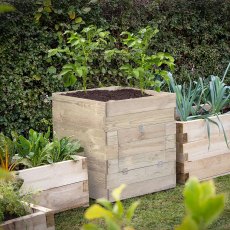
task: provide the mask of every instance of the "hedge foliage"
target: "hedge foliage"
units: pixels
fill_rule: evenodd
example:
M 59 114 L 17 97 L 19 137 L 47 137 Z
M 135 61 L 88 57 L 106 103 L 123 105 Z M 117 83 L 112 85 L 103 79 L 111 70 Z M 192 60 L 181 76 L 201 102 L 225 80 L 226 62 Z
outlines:
M 0 16 L 0 95 L 1 99 L 0 108 L 0 130 L 9 134 L 12 129 L 21 132 L 25 132 L 30 128 L 38 130 L 46 130 L 48 125 L 52 125 L 51 116 L 51 103 L 50 98 L 51 92 L 67 90 L 63 86 L 62 82 L 49 68 L 52 64 L 58 69 L 62 66 L 58 59 L 51 61 L 47 56 L 47 51 L 58 46 L 58 37 L 56 24 L 60 25 L 58 29 L 64 31 L 72 22 L 69 18 L 67 13 L 69 6 L 78 9 L 77 13 L 84 19 L 86 25 L 95 24 L 111 31 L 118 39 L 121 31 L 127 30 L 134 31 L 147 25 L 157 26 L 160 31 L 151 45 L 152 49 L 170 53 L 176 59 L 176 67 L 174 75 L 178 82 L 188 81 L 188 76 L 194 79 L 198 76 L 204 77 L 212 74 L 221 75 L 226 67 L 230 57 L 230 0 L 106 0 L 102 0 L 92 6 L 87 1 L 73 0 L 66 1 L 62 0 L 53 1 L 55 9 L 59 9 L 58 14 L 45 14 L 40 20 L 40 24 L 35 24 L 34 15 L 39 7 L 29 1 L 9 0 L 8 2 L 13 3 L 19 11 Z M 91 87 L 114 84 L 126 84 L 126 82 L 121 82 L 114 69 L 107 75 L 100 74 L 91 80 Z M 92 8 L 87 14 L 82 12 L 83 7 Z M 78 82 L 75 88 L 80 87 L 82 82 Z M 229 74 L 226 83 L 230 83 Z

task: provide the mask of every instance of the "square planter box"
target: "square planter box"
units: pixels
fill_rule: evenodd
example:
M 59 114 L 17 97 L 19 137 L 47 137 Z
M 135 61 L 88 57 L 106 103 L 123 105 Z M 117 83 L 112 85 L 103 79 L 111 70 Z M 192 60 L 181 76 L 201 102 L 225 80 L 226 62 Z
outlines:
M 161 92 L 161 93 L 146 90 L 144 91 L 152 96 L 138 98 L 104 102 L 67 96 L 62 93 L 53 93 L 53 120 L 54 130 L 59 137 L 68 136 L 72 136 L 80 140 L 84 148 L 87 157 L 89 174 L 89 189 L 90 197 L 95 199 L 104 197 L 112 201 L 111 191 L 124 182 L 127 186 L 123 194 L 122 199 L 141 195 L 175 187 L 176 183 L 176 173 L 175 169 L 176 151 L 175 137 L 176 129 L 174 117 L 174 112 L 176 104 L 175 98 L 175 94 Z M 121 87 L 108 87 L 95 90 L 110 90 L 125 89 Z
M 88 181 L 88 176 L 86 158 L 81 156 L 79 156 L 77 161 L 70 160 L 42 166 L 21 170 L 18 173 L 20 178 L 24 179 L 24 182 L 21 188 L 22 194 L 25 190 L 25 192 L 35 192 L 35 200 L 37 204 L 41 205 L 53 210 L 55 213 L 70 209 L 79 207 L 84 206 L 88 206 L 89 202 Z
M 4 222 L 0 225 L 0 229 L 5 230 L 25 230 L 23 229 L 30 230 L 55 230 L 54 217 L 54 213 L 49 209 L 39 206 L 35 205 L 31 205 L 31 214 L 29 214 L 25 216 L 17 218 Z
M 202 119 L 190 121 L 182 122 L 177 122 L 177 181 L 180 183 L 185 183 L 188 178 L 195 175 L 198 179 L 203 180 L 213 178 L 230 173 L 230 150 L 227 146 L 225 141 L 224 136 L 222 131 L 220 132 L 218 127 L 214 124 L 210 122 L 210 148 L 209 145 L 209 141 L 206 122 Z M 228 140 L 230 139 L 230 114 L 219 115 L 220 120 L 224 127 Z M 210 118 L 219 124 L 218 118 L 214 116 Z

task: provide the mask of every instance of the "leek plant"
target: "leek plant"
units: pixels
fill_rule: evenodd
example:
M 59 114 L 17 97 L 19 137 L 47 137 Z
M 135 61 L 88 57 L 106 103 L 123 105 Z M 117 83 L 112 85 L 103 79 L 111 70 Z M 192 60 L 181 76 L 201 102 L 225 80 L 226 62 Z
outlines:
M 207 132 L 209 140 L 209 148 L 210 146 L 210 123 L 214 124 L 219 128 L 220 133 L 222 130 L 226 144 L 229 148 L 229 142 L 225 131 L 222 123 L 219 117 L 223 110 L 230 105 L 230 87 L 225 84 L 224 82 L 227 72 L 230 67 L 230 62 L 227 68 L 222 79 L 216 76 L 211 76 L 210 79 L 204 80 L 201 78 L 199 78 L 198 82 L 190 82 L 189 87 L 186 87 L 186 85 L 177 85 L 170 75 L 170 85 L 171 91 L 176 93 L 176 97 L 177 113 L 181 121 L 185 121 L 197 119 L 205 119 L 207 126 Z M 216 115 L 218 122 L 214 121 L 211 117 Z

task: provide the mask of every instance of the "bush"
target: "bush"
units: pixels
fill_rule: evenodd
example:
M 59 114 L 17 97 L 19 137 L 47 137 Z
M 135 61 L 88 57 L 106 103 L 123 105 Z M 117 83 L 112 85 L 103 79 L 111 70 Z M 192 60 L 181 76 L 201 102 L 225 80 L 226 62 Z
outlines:
M 104 0 L 93 6 L 89 4 L 89 0 L 66 0 L 53 1 L 54 8 L 62 10 L 57 13 L 44 13 L 39 25 L 35 23 L 34 14 L 39 8 L 29 1 L 8 0 L 15 5 L 18 11 L 14 13 L 6 14 L 0 16 L 0 90 L 1 101 L 0 112 L 0 130 L 9 134 L 12 129 L 20 133 L 26 132 L 31 128 L 43 131 L 47 130 L 47 125 L 51 125 L 51 103 L 49 98 L 52 92 L 66 90 L 60 80 L 55 77 L 54 69 L 48 69 L 53 64 L 59 72 L 60 64 L 58 59 L 51 63 L 47 55 L 47 51 L 58 46 L 58 40 L 62 37 L 60 32 L 59 38 L 54 25 L 59 25 L 59 29 L 66 29 L 72 22 L 68 16 L 69 6 L 73 6 L 77 15 L 83 17 L 86 25 L 93 24 L 111 30 L 112 34 L 119 39 L 120 32 L 125 30 L 136 31 L 148 25 L 158 26 L 160 31 L 153 41 L 151 46 L 154 51 L 161 51 L 170 53 L 175 59 L 176 68 L 174 75 L 179 83 L 188 80 L 188 74 L 193 80 L 198 76 L 221 75 L 226 67 L 229 60 L 230 46 L 230 6 L 228 0 L 169 0 L 152 1 L 148 0 Z M 117 74 L 116 69 L 111 69 L 108 75 L 95 76 L 95 78 L 90 80 L 89 88 L 114 84 L 127 85 Z M 84 14 L 84 7 L 93 9 L 89 12 Z M 83 82 L 79 81 L 74 88 L 79 88 Z M 228 76 L 225 83 L 230 84 Z

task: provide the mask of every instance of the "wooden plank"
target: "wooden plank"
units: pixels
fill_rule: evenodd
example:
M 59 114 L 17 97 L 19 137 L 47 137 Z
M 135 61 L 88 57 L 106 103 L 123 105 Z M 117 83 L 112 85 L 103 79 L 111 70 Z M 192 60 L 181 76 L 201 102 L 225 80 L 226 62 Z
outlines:
M 166 149 L 176 148 L 176 135 L 175 134 L 171 135 L 165 136 L 166 142 Z
M 64 101 L 59 101 L 55 100 L 54 102 L 53 100 L 53 110 L 52 108 L 53 114 L 53 118 L 54 126 L 59 124 L 57 123 L 61 122 L 66 124 L 64 125 L 71 128 L 74 124 L 76 126 L 75 127 L 79 125 L 85 127 L 95 128 L 100 129 L 103 127 L 104 123 L 105 111 L 101 110 L 98 111 L 97 109 L 93 110 L 93 108 L 88 107 L 84 107 L 77 104 L 68 103 Z M 64 97 L 66 96 L 61 96 Z
M 122 157 L 118 159 L 110 160 L 108 160 L 108 174 L 116 173 L 124 171 L 129 170 L 146 167 L 151 166 L 156 164 L 160 161 L 166 162 L 169 161 L 175 161 L 176 159 L 176 149 L 174 148 L 175 149 L 170 149 L 159 151 L 154 152 L 152 153 L 148 153 L 133 155 L 126 157 Z
M 177 122 L 177 134 L 187 134 L 187 138 L 183 143 L 195 141 L 204 139 L 208 139 L 207 125 L 206 121 L 202 119 L 201 119 L 196 120 L 183 122 Z M 220 134 L 221 132 L 223 136 L 223 132 L 221 129 L 221 125 L 217 117 L 210 117 L 210 119 L 211 119 L 219 124 L 220 130 L 219 130 L 218 126 L 214 124 L 211 122 L 209 122 L 210 128 L 210 135 L 212 136 L 216 136 Z M 219 119 L 220 119 L 225 131 L 228 136 L 229 139 L 230 137 L 230 114 L 222 114 L 224 115 L 219 115 Z
M 204 140 L 196 141 L 184 144 L 183 145 L 183 153 L 187 153 L 188 155 L 188 161 L 192 161 L 202 159 L 213 156 L 220 155 L 225 153 L 230 152 L 229 148 L 228 148 L 224 139 L 223 136 L 214 136 L 216 137 L 212 137 L 210 141 L 210 149 L 209 146 L 209 140 Z
M 87 180 L 88 177 L 87 172 L 87 168 L 85 163 L 86 159 L 85 157 L 79 157 L 79 161 L 65 161 L 49 165 L 41 166 L 23 170 L 18 171 L 19 173 L 19 177 L 23 179 L 24 182 L 21 188 L 21 192 L 25 192 L 29 190 L 41 191 L 61 186 L 70 184 L 81 181 Z
M 126 128 L 139 127 L 140 125 L 144 126 L 145 125 L 149 125 L 167 123 L 174 121 L 174 108 L 170 108 L 168 109 L 156 110 L 152 111 L 142 112 L 138 113 L 121 115 L 117 116 L 110 117 L 106 117 L 105 122 L 105 131 L 113 131 Z
M 84 149 L 85 155 L 87 158 L 92 157 L 96 159 L 106 159 L 106 149 L 107 151 L 106 142 L 106 135 L 104 131 L 99 129 L 92 129 L 79 126 L 77 127 L 66 127 L 66 123 L 60 123 L 54 127 L 54 130 L 59 138 L 66 136 L 70 136 L 74 139 L 78 139 L 83 147 Z
M 53 224 L 52 226 L 48 224 L 47 223 L 46 217 L 46 213 L 42 212 L 43 211 L 39 211 L 35 213 L 34 213 L 21 217 L 10 220 L 0 224 L 1 229 L 6 230 L 24 230 L 22 229 L 31 230 L 55 230 L 55 226 Z
M 230 150 L 228 153 L 215 156 L 206 158 L 204 159 L 193 161 L 185 162 L 184 165 L 184 171 L 187 172 L 199 170 L 206 169 L 206 168 L 211 170 L 216 167 L 218 167 L 222 168 L 222 164 L 223 166 L 226 162 L 227 163 L 229 164 L 229 169 L 230 171 Z
M 128 128 L 118 130 L 118 135 L 119 145 L 123 145 L 121 144 L 132 142 L 141 140 L 150 139 L 156 138 L 160 136 L 164 136 L 166 133 L 166 129 L 165 124 L 159 124 L 153 125 L 149 124 L 151 125 L 139 125 L 138 127 Z
M 97 185 L 89 184 L 89 194 L 90 198 L 95 199 L 104 198 L 109 199 L 108 191 L 109 192 L 106 188 L 103 188 Z
M 175 121 L 173 122 L 168 123 L 164 124 L 166 125 L 166 136 L 171 135 L 175 135 L 176 133 L 176 122 Z
M 108 132 L 106 133 L 107 139 L 107 145 L 118 145 L 118 132 L 116 131 L 111 131 L 113 132 Z
M 170 93 L 166 94 L 165 94 L 154 92 L 154 96 L 150 96 L 138 98 L 122 100 L 114 101 L 108 101 L 107 104 L 107 109 L 106 111 L 107 117 L 129 114 L 144 112 L 149 111 L 166 109 L 170 108 L 174 108 L 176 107 L 176 103 L 175 94 Z
M 128 156 L 140 154 L 141 155 L 144 153 L 153 153 L 161 150 L 165 150 L 165 137 L 161 136 L 163 137 L 159 137 L 152 139 L 143 140 L 134 142 L 126 143 L 125 144 L 120 146 L 119 149 L 119 158 Z
M 84 206 L 88 206 L 89 202 L 88 183 L 88 181 L 82 181 L 80 182 L 71 184 L 43 191 L 35 196 L 35 198 L 36 202 L 40 205 L 45 206 L 51 209 L 56 213 L 75 208 Z
M 117 173 L 113 174 L 108 174 L 107 177 L 107 188 L 109 189 L 117 187 L 121 184 L 123 183 L 125 184 L 129 184 L 136 183 L 141 181 L 148 180 L 173 174 L 177 173 L 176 172 L 175 167 L 176 166 L 175 161 L 169 162 L 165 162 L 159 161 L 159 163 L 155 165 L 147 167 Z
M 88 178 L 89 184 L 89 188 L 93 186 L 98 186 L 102 188 L 106 188 L 107 180 L 107 175 L 105 173 L 89 170 L 88 169 L 89 180 Z
M 121 198 L 121 199 L 125 199 L 129 198 L 143 195 L 168 189 L 173 188 L 176 186 L 176 175 L 174 174 L 169 174 L 171 175 L 156 178 L 139 182 L 131 184 L 127 184 L 127 186 L 122 193 Z M 112 193 L 112 189 L 110 189 L 109 192 L 109 199 L 110 201 L 114 201 L 114 200 L 111 194 Z

